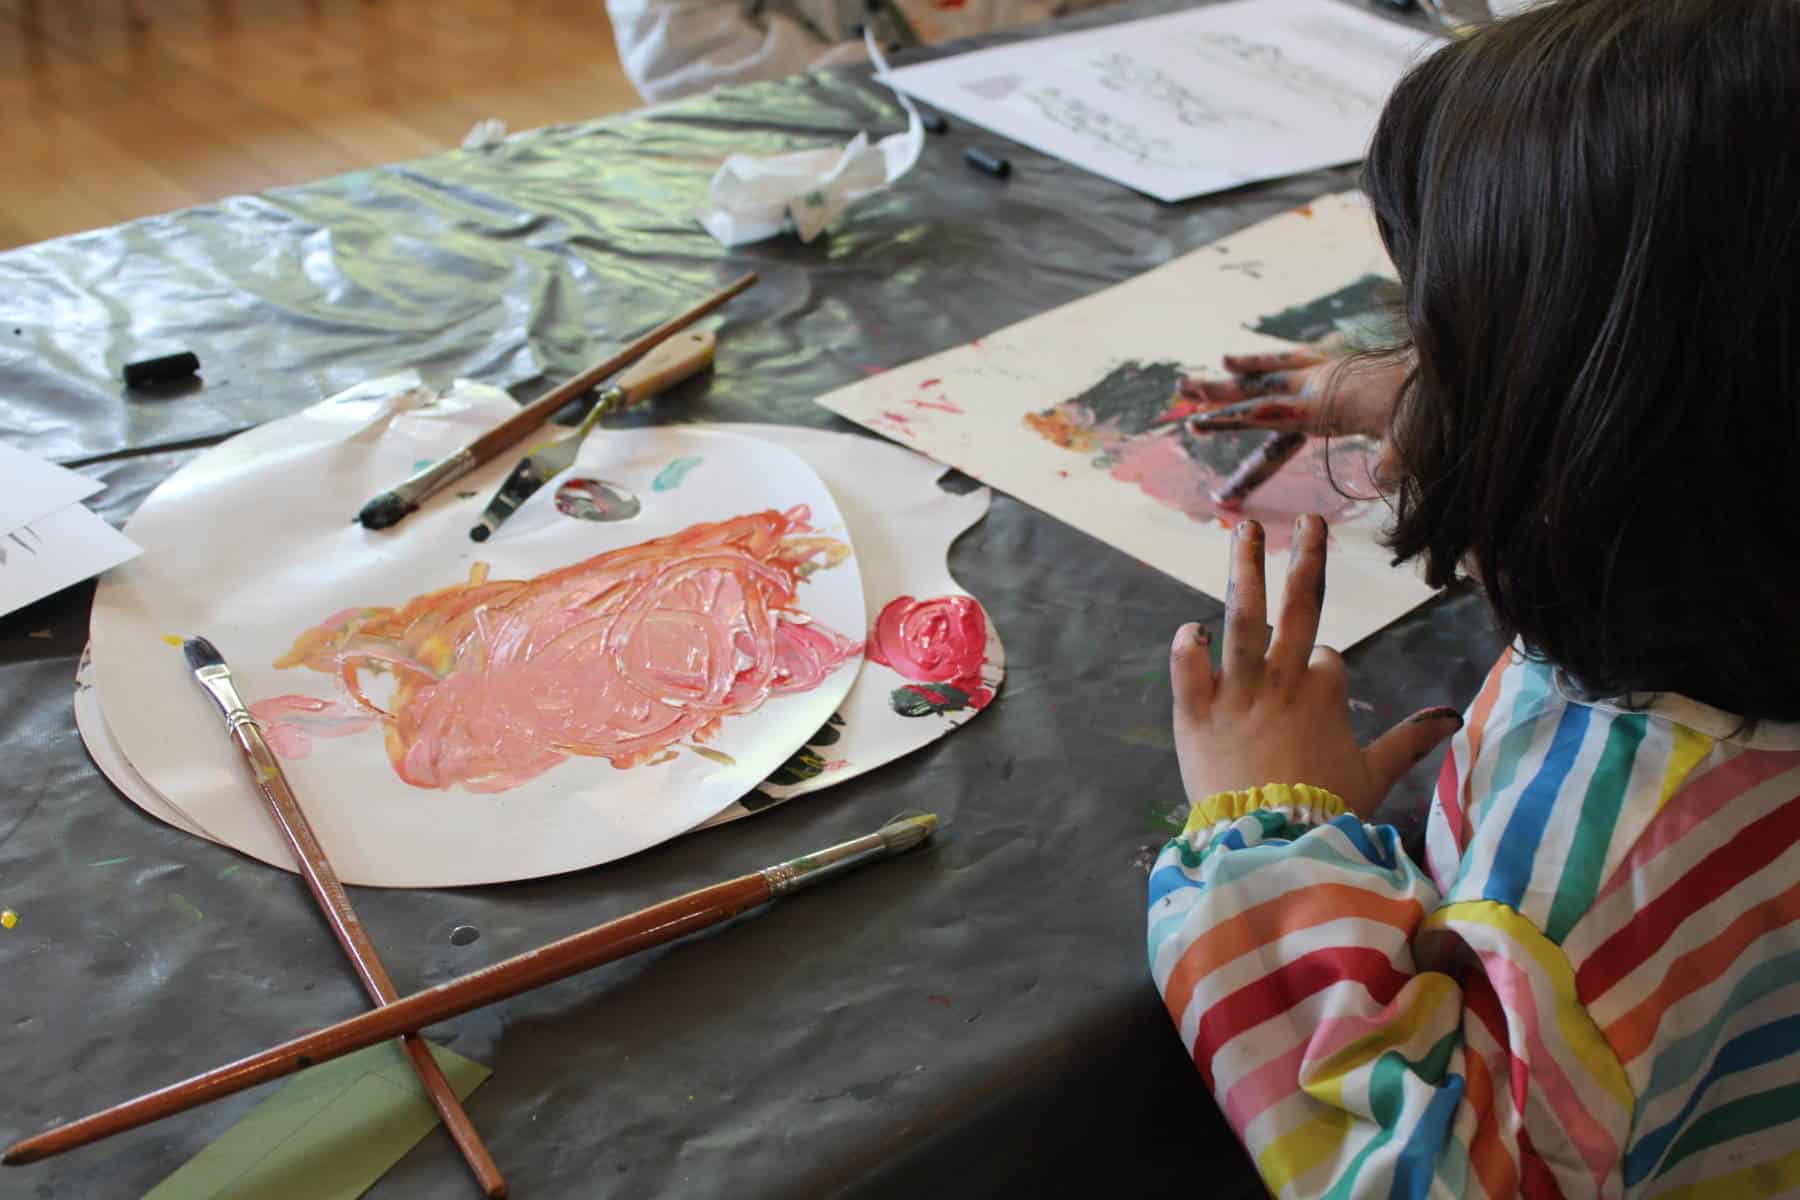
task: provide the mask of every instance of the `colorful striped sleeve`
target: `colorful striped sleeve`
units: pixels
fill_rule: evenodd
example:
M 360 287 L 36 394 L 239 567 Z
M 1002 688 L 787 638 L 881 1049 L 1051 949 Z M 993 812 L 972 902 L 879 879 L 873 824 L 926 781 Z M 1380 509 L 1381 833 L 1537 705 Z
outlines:
M 1197 807 L 1184 834 L 1168 845 L 1150 876 L 1149 946 L 1154 978 L 1181 1037 L 1274 1194 L 1295 1196 L 1617 1194 L 1619 1154 L 1631 1119 L 1631 1095 L 1617 1062 L 1576 996 L 1573 971 L 1555 943 L 1511 908 L 1488 901 L 1444 906 L 1434 882 L 1406 856 L 1393 829 L 1359 822 L 1332 794 L 1304 786 L 1267 786 L 1211 798 Z

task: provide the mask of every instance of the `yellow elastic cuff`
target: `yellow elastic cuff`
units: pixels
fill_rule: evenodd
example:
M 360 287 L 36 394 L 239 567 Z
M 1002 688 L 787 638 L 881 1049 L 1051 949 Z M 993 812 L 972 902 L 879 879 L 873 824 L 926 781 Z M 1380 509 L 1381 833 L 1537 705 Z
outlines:
M 1321 824 L 1347 812 L 1347 807 L 1340 798 L 1328 790 L 1304 784 L 1266 784 L 1260 787 L 1217 793 L 1195 804 L 1183 832 L 1190 833 L 1208 830 L 1222 823 L 1230 822 L 1261 809 L 1309 809 L 1307 823 Z

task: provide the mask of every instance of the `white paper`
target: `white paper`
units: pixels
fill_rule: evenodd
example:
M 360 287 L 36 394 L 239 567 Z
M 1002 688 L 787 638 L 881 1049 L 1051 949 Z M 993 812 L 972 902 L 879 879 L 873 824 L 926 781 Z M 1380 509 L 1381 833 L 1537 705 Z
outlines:
M 1362 158 L 1384 99 L 1405 69 L 1438 41 L 1436 36 L 1377 18 L 1335 0 L 1233 0 L 1172 14 L 950 57 L 892 71 L 886 81 L 939 109 L 1159 199 L 1169 202 Z
M 105 721 L 97 692 L 92 684 L 93 673 L 90 653 L 84 652 L 78 667 L 73 704 L 76 725 L 85 745 L 99 770 L 117 789 L 148 814 L 187 833 L 211 841 L 217 841 L 146 781 L 124 756 Z
M 0 443 L 0 533 L 9 532 L 75 504 L 102 489 L 104 485 L 100 481 L 38 458 L 6 443 Z
M 1246 454 L 1261 434 L 1217 434 L 1189 441 L 1178 420 L 1154 427 L 1168 432 L 1118 439 L 1118 423 L 1064 429 L 1060 421 L 1082 419 L 1077 398 L 1129 371 L 1217 374 L 1224 353 L 1290 348 L 1293 343 L 1256 331 L 1295 306 L 1310 306 L 1391 270 L 1360 195 L 1329 197 L 1189 254 L 1143 276 L 958 348 L 891 370 L 821 398 L 823 406 L 1021 499 L 1214 597 L 1223 597 L 1228 577 L 1230 531 L 1205 497 L 1236 460 Z M 1286 545 L 1295 519 L 1307 511 L 1322 511 L 1332 523 L 1330 585 L 1319 642 L 1344 650 L 1432 595 L 1413 568 L 1389 566 L 1390 554 L 1377 541 L 1388 511 L 1379 499 L 1348 500 L 1320 470 L 1327 451 L 1339 485 L 1373 498 L 1368 472 L 1375 450 L 1362 439 L 1318 439 L 1252 497 L 1243 515 L 1260 519 L 1268 530 L 1270 611 L 1275 611 L 1286 576 Z M 1173 382 L 1147 402 L 1175 410 Z M 1044 432 L 1077 434 L 1066 447 Z
M 490 563 L 493 580 L 522 579 L 705 522 L 806 505 L 820 537 L 849 540 L 832 495 L 800 459 L 771 444 L 687 430 L 601 431 L 589 439 L 575 468 L 524 504 L 487 544 L 470 543 L 466 532 L 517 459 L 507 454 L 440 494 L 391 532 L 371 533 L 350 520 L 363 501 L 517 409 L 497 390 L 464 383 L 435 400 L 403 379 L 352 393 L 230 440 L 176 474 L 146 501 L 129 526 L 147 548 L 143 559 L 99 590 L 92 627 L 93 676 L 106 723 L 124 759 L 195 827 L 257 858 L 292 869 L 287 851 L 244 777 L 240 758 L 169 637 L 208 635 L 231 664 L 240 689 L 251 702 L 288 694 L 336 699 L 332 678 L 309 669 L 274 667 L 299 634 L 345 608 L 395 605 L 466 579 L 474 561 Z M 450 886 L 534 877 L 609 861 L 672 837 L 725 808 L 788 758 L 843 703 L 859 665 L 854 656 L 810 691 L 772 696 L 753 712 L 728 717 L 698 751 L 683 743 L 671 762 L 622 768 L 598 758 L 569 757 L 525 783 L 496 793 L 418 788 L 398 778 L 379 728 L 314 743 L 310 754 L 283 763 L 339 873 L 348 882 L 382 886 Z M 809 574 L 798 601 L 811 619 L 855 641 L 866 609 L 854 554 L 846 563 Z M 631 520 L 602 524 L 564 516 L 556 507 L 557 484 L 579 477 L 601 478 L 639 496 L 643 511 Z M 699 458 L 678 487 L 656 485 L 672 460 Z M 421 406 L 394 411 L 396 394 Z
M 922 152 L 924 133 L 921 118 L 915 107 L 902 94 L 900 101 L 908 116 L 907 129 L 871 144 L 866 133 L 860 133 L 841 151 L 834 148 L 816 148 L 763 158 L 745 154 L 730 155 L 716 172 L 710 186 L 710 208 L 699 216 L 703 227 L 723 245 L 732 246 L 765 240 L 791 229 L 802 243 L 810 242 L 849 205 L 892 185 L 913 168 Z M 871 35 L 865 34 L 866 46 L 879 71 L 887 67 Z
M 0 535 L 0 615 L 11 612 L 125 562 L 139 554 L 139 548 L 100 517 L 77 503 Z
M 984 487 L 959 495 L 938 488 L 942 465 L 890 444 L 862 436 L 795 427 L 753 424 L 716 426 L 717 431 L 769 441 L 795 452 L 815 468 L 835 494 L 864 568 L 864 588 L 869 624 L 898 597 L 932 598 L 968 595 L 948 573 L 947 554 L 952 543 L 985 514 L 991 494 Z M 844 782 L 908 754 L 961 727 L 983 709 L 972 706 L 904 718 L 895 709 L 892 694 L 910 683 L 890 666 L 867 661 L 833 719 L 793 763 L 791 771 L 818 773 L 798 783 L 764 783 L 753 796 L 733 804 L 701 826 L 714 826 Z M 89 657 L 84 655 L 76 683 L 74 706 L 78 728 L 99 769 L 130 800 L 151 815 L 196 836 L 218 841 L 168 798 L 151 786 L 124 756 L 104 719 Z M 1005 659 L 999 636 L 990 616 L 980 675 L 988 690 L 999 691 Z

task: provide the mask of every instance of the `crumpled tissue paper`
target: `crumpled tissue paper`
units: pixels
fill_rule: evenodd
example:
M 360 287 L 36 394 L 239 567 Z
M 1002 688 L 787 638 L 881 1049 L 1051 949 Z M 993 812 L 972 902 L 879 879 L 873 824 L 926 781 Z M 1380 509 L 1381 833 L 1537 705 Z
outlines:
M 871 144 L 866 133 L 860 133 L 844 149 L 818 148 L 764 158 L 734 153 L 720 167 L 710 183 L 711 208 L 700 214 L 700 222 L 721 244 L 732 246 L 768 239 L 792 228 L 802 242 L 809 242 L 849 205 L 894 183 L 912 168 L 921 153 L 924 135 L 920 114 L 909 98 L 895 92 L 908 114 L 908 129 Z M 879 76 L 887 74 L 887 65 L 871 38 L 865 40 Z

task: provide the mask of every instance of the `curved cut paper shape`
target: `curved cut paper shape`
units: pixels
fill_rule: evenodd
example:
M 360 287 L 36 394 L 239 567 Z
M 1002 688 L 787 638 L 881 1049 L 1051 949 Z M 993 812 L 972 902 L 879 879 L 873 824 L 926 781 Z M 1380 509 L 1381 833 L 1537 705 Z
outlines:
M 951 544 L 986 513 L 989 495 L 984 488 L 958 496 L 936 486 L 944 468 L 906 450 L 865 437 L 786 426 L 740 425 L 719 427 L 722 432 L 755 438 L 784 448 L 808 462 L 831 489 L 865 577 L 865 626 L 873 634 L 883 611 L 910 597 L 933 600 L 954 596 L 975 604 L 951 579 L 946 560 Z M 881 663 L 867 662 L 838 709 L 811 729 L 803 746 L 772 772 L 757 790 L 705 823 L 718 824 L 848 780 L 920 748 L 960 727 L 981 710 L 971 705 L 940 704 L 915 716 L 902 715 L 894 700 L 909 688 L 946 689 L 952 682 L 914 682 Z M 76 685 L 75 712 L 82 735 L 101 770 L 131 800 L 153 816 L 197 836 L 228 843 L 151 784 L 125 756 L 105 719 L 90 664 L 85 661 Z M 992 622 L 983 612 L 982 690 L 997 691 L 1003 678 L 1004 652 Z M 305 722 L 312 737 L 331 736 L 355 710 L 346 704 L 283 714 L 285 720 Z M 671 455 L 657 471 L 679 461 L 688 487 L 701 483 L 706 469 L 695 456 Z
M 135 514 L 130 529 L 146 555 L 103 583 L 93 610 L 91 682 L 100 720 L 83 719 L 84 734 L 113 777 L 136 774 L 119 785 L 151 812 L 286 870 L 293 865 L 208 702 L 165 635 L 205 634 L 228 659 L 242 694 L 266 715 L 289 756 L 283 767 L 346 883 L 433 888 L 530 878 L 604 863 L 672 838 L 728 808 L 786 762 L 843 703 L 858 673 L 867 614 L 853 533 L 831 492 L 803 459 L 773 443 L 688 429 L 615 430 L 587 442 L 570 476 L 600 480 L 643 503 L 637 516 L 600 524 L 558 512 L 554 487 L 543 487 L 479 548 L 466 533 L 514 461 L 505 455 L 430 500 L 395 530 L 372 533 L 349 520 L 359 504 L 517 410 L 504 392 L 464 383 L 439 396 L 401 378 L 370 384 L 220 445 L 172 476 Z M 655 492 L 654 480 L 675 460 L 694 459 L 680 487 Z

